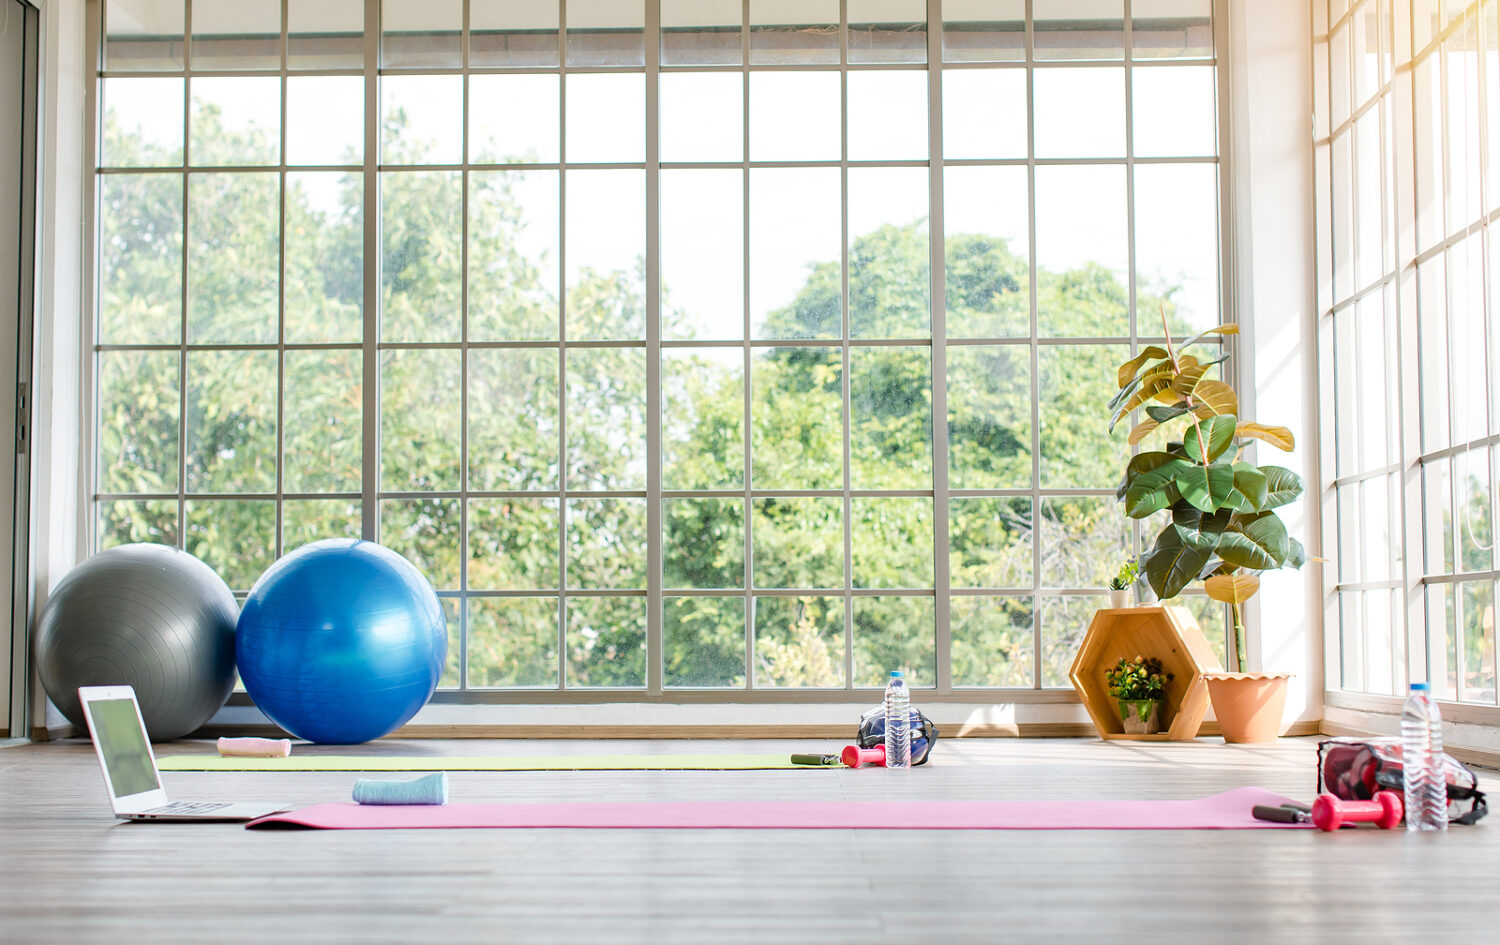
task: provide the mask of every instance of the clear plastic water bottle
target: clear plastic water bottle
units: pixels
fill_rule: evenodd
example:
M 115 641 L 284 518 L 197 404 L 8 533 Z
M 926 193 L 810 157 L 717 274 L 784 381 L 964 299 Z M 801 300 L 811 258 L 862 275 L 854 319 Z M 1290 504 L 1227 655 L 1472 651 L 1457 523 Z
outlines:
M 1428 683 L 1413 683 L 1402 713 L 1403 774 L 1406 829 L 1410 831 L 1442 831 L 1448 828 L 1446 777 L 1440 713 L 1430 696 Z
M 908 687 L 901 671 L 892 671 L 884 694 L 885 724 L 885 746 L 886 768 L 911 768 L 910 700 Z

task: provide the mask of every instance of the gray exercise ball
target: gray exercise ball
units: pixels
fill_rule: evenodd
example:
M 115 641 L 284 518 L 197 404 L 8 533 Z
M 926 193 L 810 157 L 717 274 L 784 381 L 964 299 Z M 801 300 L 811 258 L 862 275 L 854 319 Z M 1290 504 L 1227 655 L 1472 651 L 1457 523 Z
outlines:
M 202 726 L 227 700 L 235 681 L 235 632 L 238 608 L 229 587 L 208 565 L 184 551 L 162 545 L 134 543 L 104 551 L 70 571 L 54 589 L 38 621 L 35 640 L 36 665 L 44 689 L 57 708 L 74 724 L 85 724 L 76 688 L 87 685 L 131 685 L 137 694 L 145 726 L 153 742 L 179 738 Z

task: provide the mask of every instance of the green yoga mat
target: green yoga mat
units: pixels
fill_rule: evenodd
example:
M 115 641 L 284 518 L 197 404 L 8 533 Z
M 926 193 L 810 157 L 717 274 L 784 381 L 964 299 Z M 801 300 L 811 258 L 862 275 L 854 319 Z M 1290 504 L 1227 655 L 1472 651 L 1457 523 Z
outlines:
M 526 771 L 552 770 L 728 770 L 810 768 L 822 767 L 792 764 L 786 755 L 713 754 L 653 755 L 540 756 L 394 756 L 295 754 L 285 758 L 223 757 L 216 755 L 173 755 L 157 758 L 159 769 L 169 771 Z

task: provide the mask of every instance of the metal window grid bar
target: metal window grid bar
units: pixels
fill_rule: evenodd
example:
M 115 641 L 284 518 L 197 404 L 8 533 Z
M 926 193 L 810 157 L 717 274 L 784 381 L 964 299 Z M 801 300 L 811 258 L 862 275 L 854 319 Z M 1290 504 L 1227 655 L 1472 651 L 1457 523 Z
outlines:
M 854 600 L 869 597 L 933 597 L 938 695 L 991 691 L 952 683 L 949 602 L 952 597 L 1020 597 L 1032 602 L 1032 690 L 1043 689 L 1044 601 L 1099 595 L 1095 588 L 1049 586 L 1043 582 L 1040 542 L 1033 540 L 1030 586 L 987 588 L 949 586 L 948 499 L 976 497 L 1029 498 L 1034 522 L 1047 498 L 1113 497 L 1112 489 L 1055 489 L 1042 487 L 1040 371 L 1042 349 L 1091 344 L 1141 345 L 1158 339 L 1135 323 L 1134 166 L 1157 164 L 1221 164 L 1221 157 L 1146 158 L 1133 155 L 1133 70 L 1213 66 L 1220 84 L 1225 81 L 1223 52 L 1206 59 L 1134 59 L 1131 5 L 1125 0 L 1120 60 L 1037 60 L 1032 2 L 1026 0 L 1025 59 L 1005 62 L 944 62 L 941 0 L 927 0 L 926 63 L 850 63 L 847 0 L 840 0 L 839 64 L 751 64 L 751 0 L 743 1 L 739 65 L 670 65 L 660 63 L 660 26 L 656 3 L 646 0 L 645 67 L 569 65 L 566 1 L 559 4 L 557 66 L 506 68 L 469 65 L 469 3 L 464 3 L 458 68 L 411 68 L 381 66 L 380 0 L 366 0 L 362 68 L 302 69 L 289 67 L 287 0 L 282 0 L 279 70 L 212 70 L 213 78 L 280 76 L 280 151 L 277 165 L 194 167 L 189 146 L 193 77 L 192 0 L 185 11 L 184 70 L 116 73 L 100 68 L 101 79 L 178 76 L 184 80 L 182 165 L 170 167 L 96 167 L 96 174 L 182 174 L 183 242 L 180 339 L 176 345 L 95 344 L 94 385 L 99 354 L 120 351 L 176 351 L 179 378 L 178 487 L 175 495 L 93 492 L 94 503 L 164 499 L 176 501 L 179 542 L 186 542 L 188 501 L 225 498 L 273 502 L 316 499 L 360 502 L 364 537 L 378 540 L 381 501 L 448 499 L 459 501 L 459 589 L 440 589 L 440 597 L 459 600 L 459 695 L 491 691 L 469 687 L 467 599 L 539 597 L 558 601 L 557 686 L 540 688 L 586 699 L 602 690 L 568 687 L 568 599 L 642 596 L 649 602 L 646 686 L 622 690 L 633 698 L 692 697 L 695 690 L 668 685 L 663 676 L 663 602 L 676 597 L 743 597 L 745 610 L 745 684 L 739 688 L 712 687 L 705 692 L 795 699 L 825 690 L 758 686 L 754 677 L 755 599 L 814 595 L 844 598 L 844 692 L 854 691 Z M 285 284 L 286 174 L 303 171 L 341 171 L 363 175 L 364 340 L 347 343 L 296 343 L 285 340 L 285 291 L 278 292 L 275 344 L 189 344 L 188 190 L 192 176 L 207 173 L 275 173 L 279 184 L 278 271 Z M 382 163 L 380 79 L 384 76 L 645 73 L 647 154 L 642 162 L 481 164 L 468 158 L 468 81 L 464 80 L 463 161 L 455 164 L 393 165 Z M 1033 107 L 1027 107 L 1027 158 L 946 160 L 942 154 L 942 74 L 965 69 L 1024 70 L 1028 102 L 1034 101 L 1032 75 L 1053 68 L 1109 68 L 1124 71 L 1127 151 L 1121 158 L 1036 158 Z M 1125 169 L 1130 332 L 1116 337 L 1053 337 L 1040 335 L 1036 278 L 1036 167 L 1118 165 Z M 749 174 L 752 169 L 840 167 L 841 336 L 822 339 L 755 339 L 752 332 Z M 468 329 L 469 172 L 548 169 L 558 172 L 558 339 L 549 341 L 472 341 Z M 839 73 L 841 130 L 848 124 L 848 74 L 862 72 L 922 72 L 928 76 L 928 155 L 926 160 L 850 160 L 844 130 L 837 161 L 751 161 L 750 74 L 777 71 Z M 947 338 L 944 299 L 943 170 L 944 166 L 1026 166 L 1030 333 L 1025 337 Z M 660 337 L 659 209 L 654 198 L 662 170 L 735 167 L 742 170 L 743 330 L 740 340 L 666 340 Z M 644 169 L 647 192 L 647 332 L 644 340 L 572 341 L 567 334 L 566 179 L 569 170 Z M 382 341 L 379 332 L 382 174 L 430 171 L 457 171 L 461 182 L 461 324 L 459 341 L 411 344 Z M 849 171 L 869 167 L 928 168 L 931 337 L 911 339 L 852 338 L 849 307 Z M 559 352 L 558 489 L 544 492 L 485 491 L 468 488 L 467 360 L 470 350 L 545 349 Z M 843 487 L 836 490 L 767 490 L 752 487 L 752 352 L 779 347 L 825 347 L 842 352 Z M 187 365 L 190 352 L 277 351 L 277 482 L 274 494 L 198 494 L 187 489 Z M 950 346 L 1025 345 L 1030 353 L 1031 487 L 1019 489 L 950 489 L 947 479 L 946 352 Z M 686 491 L 661 489 L 660 353 L 666 349 L 742 348 L 744 489 Z M 876 490 L 852 488 L 851 350 L 893 346 L 928 348 L 933 395 L 932 489 Z M 648 355 L 647 489 L 583 491 L 568 488 L 567 350 L 576 348 L 644 349 Z M 381 354 L 385 351 L 458 350 L 464 379 L 460 387 L 460 489 L 431 492 L 385 491 L 379 482 Z M 363 354 L 362 488 L 359 493 L 299 493 L 285 490 L 285 352 L 356 350 Z M 836 588 L 755 588 L 752 503 L 760 498 L 821 496 L 843 500 L 844 586 Z M 468 583 L 469 501 L 489 498 L 544 498 L 558 502 L 558 587 L 531 589 L 470 589 Z M 661 162 L 657 153 L 657 75 L 704 72 L 742 74 L 743 154 L 739 162 Z M 662 585 L 662 499 L 736 497 L 744 500 L 744 587 L 737 589 L 671 588 Z M 871 497 L 933 498 L 934 588 L 864 588 L 853 586 L 852 500 Z M 643 589 L 569 588 L 567 540 L 569 497 L 647 499 L 649 584 Z M 308 76 L 364 77 L 364 163 L 357 165 L 292 165 L 286 160 L 287 79 Z M 1215 46 L 1222 45 L 1223 0 L 1214 0 Z M 1221 308 L 1227 312 L 1230 287 L 1221 260 Z M 274 552 L 283 553 L 283 516 L 277 511 Z M 567 82 L 559 82 L 560 116 L 567 114 Z M 566 120 L 559 120 L 560 154 L 567 155 Z M 1221 233 L 1228 237 L 1227 207 L 1220 207 Z M 1133 524 L 1130 543 L 1140 548 L 1141 526 Z M 94 0 L 95 23 L 102 23 L 104 2 Z M 101 62 L 108 24 L 98 33 Z

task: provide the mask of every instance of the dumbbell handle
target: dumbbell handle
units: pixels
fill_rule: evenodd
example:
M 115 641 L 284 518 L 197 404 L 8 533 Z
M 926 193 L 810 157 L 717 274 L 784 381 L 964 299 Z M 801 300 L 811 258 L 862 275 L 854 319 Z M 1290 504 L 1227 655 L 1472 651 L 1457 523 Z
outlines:
M 1343 800 L 1326 793 L 1319 796 L 1312 805 L 1312 821 L 1320 830 L 1333 831 L 1346 823 L 1373 822 L 1383 829 L 1392 829 L 1403 820 L 1403 804 L 1401 796 L 1391 791 L 1379 791 L 1370 801 L 1352 800 Z
M 843 764 L 852 768 L 859 768 L 865 765 L 885 766 L 885 745 L 878 745 L 872 748 L 861 748 L 857 745 L 849 745 L 844 748 L 841 757 Z

